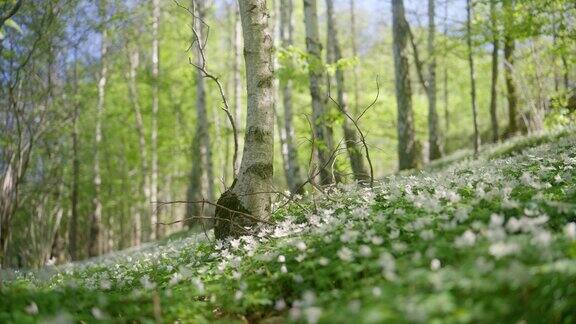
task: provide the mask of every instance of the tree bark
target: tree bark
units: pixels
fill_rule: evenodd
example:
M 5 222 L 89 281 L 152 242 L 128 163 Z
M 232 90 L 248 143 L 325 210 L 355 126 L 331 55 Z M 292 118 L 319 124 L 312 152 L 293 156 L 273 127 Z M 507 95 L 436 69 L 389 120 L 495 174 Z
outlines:
M 407 24 L 405 18 L 403 0 L 392 0 L 392 18 L 393 46 L 395 73 L 395 82 L 397 106 L 399 170 L 418 168 L 417 157 L 417 151 L 415 143 L 414 125 L 414 121 L 412 106 L 412 97 L 408 61 L 407 44 L 409 33 Z
M 271 209 L 271 195 L 273 169 L 274 121 L 273 82 L 274 76 L 272 55 L 274 43 L 269 30 L 268 22 L 269 12 L 266 6 L 266 0 L 239 0 L 244 40 L 244 53 L 246 72 L 248 106 L 243 156 L 238 175 L 231 187 L 219 198 L 216 212 L 215 237 L 219 239 L 246 234 L 244 226 L 253 226 L 256 222 L 243 214 L 247 214 L 256 219 L 268 219 Z
M 490 5 L 491 26 L 492 38 L 492 62 L 491 89 L 490 112 L 491 120 L 492 138 L 492 142 L 496 143 L 499 139 L 498 119 L 497 108 L 497 89 L 499 68 L 498 63 L 499 65 L 499 46 L 498 27 L 496 5 L 496 0 L 491 0 Z
M 94 157 L 94 177 L 93 181 L 94 185 L 93 212 L 91 216 L 90 227 L 89 252 L 90 257 L 96 256 L 101 254 L 103 250 L 102 233 L 102 213 L 101 190 L 101 179 L 100 156 L 100 151 L 102 143 L 102 121 L 105 108 L 105 95 L 108 69 L 107 56 L 108 47 L 107 30 L 105 26 L 102 26 L 101 37 L 101 46 L 100 51 L 101 67 L 98 85 L 98 99 L 96 113 L 95 140 Z M 106 0 L 100 0 L 99 7 L 100 17 L 103 25 L 107 15 L 106 16 L 107 5 Z
M 198 201 L 203 199 L 214 200 L 214 181 L 211 146 L 208 115 L 206 101 L 206 86 L 204 73 L 198 68 L 195 76 L 196 84 L 196 133 L 193 142 L 192 168 L 190 182 L 188 190 L 188 201 Z M 204 39 L 205 30 L 203 22 L 206 15 L 205 0 L 194 0 L 196 13 L 197 18 L 194 19 L 195 29 L 200 40 Z M 199 204 L 188 204 L 187 209 L 187 219 L 196 216 L 203 216 L 203 206 Z M 201 67 L 205 65 L 200 46 L 205 45 L 196 43 L 196 65 Z M 188 222 L 192 225 L 199 222 Z
M 303 189 L 302 187 L 303 179 L 300 167 L 298 161 L 298 153 L 295 144 L 295 137 L 293 123 L 292 83 L 292 80 L 280 80 L 280 85 L 282 94 L 284 113 L 284 128 L 287 162 L 287 167 L 286 178 L 289 189 L 292 193 L 302 193 Z M 280 30 L 281 46 L 286 49 L 294 44 L 293 38 L 294 34 L 293 15 L 293 0 L 281 0 L 280 5 Z
M 155 207 L 158 200 L 158 175 L 159 171 L 158 164 L 158 124 L 159 102 L 159 40 L 160 10 L 160 4 L 159 0 L 152 0 L 152 18 L 153 22 L 152 27 L 152 111 L 151 148 L 151 164 L 150 197 L 151 202 L 150 233 L 150 240 L 154 240 L 160 238 L 160 216 Z
M 508 117 L 509 119 L 508 128 L 506 132 L 507 138 L 516 135 L 518 131 L 518 123 L 517 100 L 516 88 L 513 77 L 514 58 L 515 42 L 512 34 L 513 22 L 513 7 L 514 5 L 513 0 L 504 0 L 504 12 L 506 16 L 505 24 L 504 39 L 505 79 L 507 91 L 508 111 Z
M 349 111 L 345 89 L 344 71 L 338 66 L 335 73 L 335 79 L 337 94 L 337 101 L 343 115 L 343 130 L 346 147 L 348 152 L 354 179 L 361 182 L 366 182 L 370 180 L 370 175 L 365 162 L 357 132 L 351 120 L 345 115 L 349 115 Z M 338 31 L 335 22 L 333 0 L 326 0 L 327 18 L 327 57 L 328 64 L 334 64 L 343 58 L 338 38 Z
M 466 36 L 468 51 L 468 59 L 470 72 L 471 90 L 471 104 L 473 116 L 474 142 L 474 154 L 476 158 L 479 152 L 480 140 L 477 118 L 476 88 L 476 80 L 474 63 L 473 56 L 471 21 L 472 17 L 472 0 L 467 0 L 466 13 L 467 11 L 466 30 Z
M 319 168 L 320 184 L 327 185 L 334 183 L 335 179 L 333 174 L 330 170 L 333 162 L 332 154 L 333 142 L 331 137 L 332 133 L 329 127 L 330 122 L 327 115 L 326 103 L 327 99 L 324 83 L 325 70 L 321 55 L 322 47 L 319 37 L 319 31 L 316 0 L 303 0 L 304 6 L 304 15 L 306 30 L 306 40 L 309 80 L 309 86 L 312 102 L 312 120 L 314 136 L 317 148 L 317 153 Z
M 428 117 L 429 160 L 435 160 L 442 157 L 443 147 L 440 131 L 437 110 L 436 106 L 437 102 L 436 71 L 436 56 L 435 33 L 436 28 L 435 21 L 435 0 L 428 0 L 428 16 L 429 20 L 428 41 L 428 54 L 429 56 L 427 93 L 429 106 Z

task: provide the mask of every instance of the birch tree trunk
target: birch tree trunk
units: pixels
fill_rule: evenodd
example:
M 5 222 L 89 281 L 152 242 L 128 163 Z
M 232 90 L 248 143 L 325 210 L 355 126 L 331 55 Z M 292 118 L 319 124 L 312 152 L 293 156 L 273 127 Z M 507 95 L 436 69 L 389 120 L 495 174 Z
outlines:
M 471 104 L 473 116 L 474 138 L 474 154 L 477 158 L 480 144 L 480 139 L 478 127 L 477 116 L 476 89 L 476 80 L 474 63 L 473 56 L 471 21 L 472 17 L 472 0 L 467 0 L 466 13 L 467 11 L 466 30 L 466 36 L 468 51 L 468 59 L 470 71 L 471 91 Z
M 95 143 L 94 154 L 94 177 L 93 181 L 94 185 L 93 212 L 91 216 L 90 226 L 89 249 L 89 257 L 100 255 L 103 248 L 102 235 L 102 218 L 101 183 L 100 153 L 102 138 L 102 120 L 105 107 L 105 95 L 107 79 L 107 55 L 108 47 L 107 30 L 105 26 L 102 26 L 101 37 L 101 46 L 100 51 L 101 67 L 98 85 L 98 100 L 96 110 Z M 106 12 L 107 8 L 106 0 L 100 0 L 99 7 L 99 13 L 103 24 L 107 17 Z
M 428 37 L 428 53 L 429 57 L 427 94 L 429 106 L 428 114 L 429 160 L 435 160 L 441 157 L 443 150 L 438 118 L 437 107 L 436 66 L 436 55 L 435 32 L 436 28 L 435 21 L 435 0 L 428 0 L 428 16 L 429 20 Z
M 327 117 L 326 101 L 327 97 L 324 87 L 324 80 L 325 70 L 321 55 L 322 47 L 319 37 L 319 31 L 316 0 L 303 0 L 304 6 L 304 14 L 306 34 L 306 43 L 309 74 L 309 85 L 312 102 L 312 120 L 314 135 L 316 143 L 319 168 L 320 183 L 324 185 L 332 184 L 335 181 L 333 173 L 330 171 L 333 160 L 331 157 L 331 152 L 333 144 L 331 138 L 331 132 L 328 126 L 330 122 Z
M 491 30 L 492 34 L 492 62 L 491 89 L 490 110 L 491 122 L 492 136 L 492 140 L 494 143 L 498 142 L 499 138 L 498 120 L 497 109 L 497 89 L 499 68 L 498 64 L 499 64 L 498 56 L 499 58 L 499 42 L 497 21 L 496 0 L 491 0 L 490 5 Z
M 298 153 L 295 144 L 295 137 L 293 123 L 292 83 L 292 80 L 280 80 L 280 85 L 282 94 L 284 113 L 284 127 L 287 161 L 287 167 L 286 178 L 289 189 L 292 193 L 302 193 L 302 188 L 303 179 L 300 167 L 298 163 Z M 280 30 L 281 46 L 286 49 L 294 44 L 293 38 L 294 34 L 293 15 L 294 5 L 292 0 L 281 0 L 280 5 Z
M 355 180 L 365 182 L 370 180 L 370 175 L 365 163 L 357 132 L 352 122 L 346 115 L 349 115 L 349 111 L 348 106 L 345 89 L 344 71 L 338 66 L 335 75 L 337 93 L 337 100 L 339 107 L 342 111 L 344 121 L 343 124 L 343 130 L 346 146 L 348 152 L 352 170 Z M 327 18 L 327 60 L 329 64 L 333 64 L 342 59 L 342 55 L 340 45 L 338 41 L 338 31 L 335 24 L 333 0 L 326 0 Z
M 247 234 L 243 226 L 253 226 L 256 222 L 242 214 L 249 214 L 256 219 L 268 219 L 271 209 L 271 193 L 273 170 L 274 121 L 273 82 L 274 76 L 272 55 L 274 43 L 269 30 L 268 22 L 269 12 L 266 6 L 266 0 L 240 0 L 239 4 L 244 40 L 244 52 L 246 72 L 248 106 L 243 156 L 238 175 L 231 187 L 219 198 L 216 212 L 215 237 L 219 239 Z
M 214 189 L 213 185 L 214 181 L 211 146 L 208 115 L 206 101 L 206 85 L 204 76 L 201 70 L 197 69 L 195 78 L 196 82 L 196 133 L 193 142 L 192 153 L 192 168 L 190 182 L 188 190 L 188 201 L 198 201 L 203 199 L 214 200 Z M 205 18 L 206 9 L 204 0 L 194 0 L 197 19 L 195 18 L 193 22 L 196 31 L 200 40 L 204 40 L 205 28 L 202 22 Z M 187 218 L 198 216 L 203 216 L 203 205 L 191 203 L 187 207 Z M 205 45 L 196 43 L 196 65 L 200 66 L 204 66 L 204 59 L 202 55 L 200 46 Z M 189 226 L 195 223 L 190 221 Z
M 507 91 L 508 111 L 508 127 L 506 131 L 506 137 L 510 137 L 516 135 L 518 131 L 518 123 L 517 100 L 516 88 L 513 77 L 515 41 L 512 34 L 513 22 L 513 0 L 504 0 L 504 12 L 506 17 L 504 27 L 505 28 L 504 35 L 504 55 L 505 65 L 504 72 Z
M 159 41 L 158 37 L 160 21 L 160 4 L 159 0 L 153 0 L 152 3 L 152 64 L 152 112 L 151 147 L 151 165 L 150 196 L 151 206 L 150 221 L 151 225 L 150 232 L 150 240 L 158 239 L 160 233 L 159 214 L 156 210 L 155 205 L 158 200 L 158 123 L 159 101 Z
M 392 18 L 393 46 L 395 73 L 395 81 L 397 108 L 399 170 L 418 168 L 417 157 L 419 153 L 415 145 L 414 120 L 412 106 L 412 96 L 409 71 L 407 45 L 409 34 L 408 28 L 405 17 L 403 0 L 392 0 Z

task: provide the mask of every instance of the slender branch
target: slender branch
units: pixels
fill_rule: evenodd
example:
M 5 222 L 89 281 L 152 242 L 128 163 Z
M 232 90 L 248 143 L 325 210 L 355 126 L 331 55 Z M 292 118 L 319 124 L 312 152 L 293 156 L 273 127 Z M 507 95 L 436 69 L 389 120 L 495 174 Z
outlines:
M 361 142 L 364 148 L 366 157 L 370 168 L 370 187 L 373 188 L 374 182 L 374 174 L 373 165 L 370 156 L 369 149 L 367 144 L 365 135 L 359 126 L 358 121 L 361 116 L 355 119 L 331 96 L 330 89 L 330 81 L 328 84 L 328 97 L 338 108 L 354 125 L 360 136 Z M 379 86 L 377 80 L 377 86 L 378 90 L 376 100 L 379 94 Z M 363 115 L 367 110 L 366 108 L 363 112 Z
M 212 74 L 207 69 L 206 64 L 205 49 L 207 45 L 208 34 L 203 43 L 193 22 L 191 27 L 193 35 L 193 39 L 191 44 L 187 51 L 191 49 L 195 42 L 196 44 L 197 42 L 198 52 L 202 59 L 202 66 L 193 63 L 191 57 L 189 57 L 189 64 L 193 66 L 203 74 L 205 78 L 209 78 L 217 85 L 223 105 L 221 108 L 226 114 L 232 128 L 234 137 L 234 151 L 232 165 L 233 163 L 233 169 L 235 176 L 238 172 L 237 167 L 238 152 L 239 150 L 238 135 L 238 131 L 233 117 L 230 111 L 229 105 L 219 78 Z M 207 35 L 209 32 L 209 26 L 202 18 L 197 16 L 194 12 L 195 11 L 194 2 L 192 2 L 193 8 L 191 9 L 182 5 L 176 0 L 174 0 L 175 4 L 179 7 L 187 11 L 194 19 L 198 19 L 202 24 L 208 28 Z
M 193 201 L 178 200 L 174 201 L 161 201 L 151 202 L 152 204 L 156 204 L 157 206 L 154 212 L 157 212 L 159 208 L 165 205 L 174 204 L 206 204 L 211 205 L 215 207 L 219 207 L 228 211 L 234 214 L 239 214 L 257 222 L 264 223 L 268 225 L 273 225 L 273 223 L 267 221 L 256 217 L 250 214 L 234 210 L 216 203 L 210 201 L 205 199 L 201 199 L 203 200 Z

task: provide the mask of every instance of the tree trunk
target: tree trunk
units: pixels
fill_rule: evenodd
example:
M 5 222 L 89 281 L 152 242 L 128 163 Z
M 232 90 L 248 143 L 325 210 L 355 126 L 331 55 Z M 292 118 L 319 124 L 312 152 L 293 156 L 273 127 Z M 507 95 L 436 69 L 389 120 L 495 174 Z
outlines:
M 242 34 L 239 8 L 236 7 L 234 18 L 234 58 L 233 80 L 234 84 L 233 86 L 234 104 L 234 118 L 237 132 L 234 136 L 240 137 L 240 130 L 242 130 L 241 113 L 242 107 L 241 90 L 242 92 L 241 75 L 241 50 Z M 236 177 L 240 167 L 241 157 L 237 156 L 234 167 L 234 172 L 233 177 Z M 242 139 L 238 138 L 239 142 Z
M 492 62 L 491 89 L 490 112 L 491 119 L 492 139 L 494 143 L 498 142 L 499 138 L 498 120 L 497 107 L 497 88 L 499 68 L 498 69 L 499 42 L 497 22 L 496 2 L 495 0 L 491 0 L 490 5 L 491 27 L 493 48 L 492 49 Z
M 466 25 L 467 31 L 466 36 L 468 51 L 468 58 L 470 71 L 471 89 L 471 102 L 473 117 L 474 141 L 474 154 L 477 158 L 479 152 L 480 140 L 477 119 L 476 87 L 475 72 L 473 57 L 472 36 L 471 24 L 472 14 L 472 0 L 467 0 L 467 4 L 466 8 L 467 16 Z
M 289 190 L 293 193 L 302 193 L 303 189 L 302 187 L 303 179 L 300 167 L 298 161 L 298 153 L 295 144 L 295 137 L 293 123 L 292 85 L 292 80 L 289 79 L 280 81 L 280 85 L 282 94 L 284 113 L 284 130 L 287 160 L 287 168 L 286 177 Z M 281 46 L 286 49 L 294 44 L 293 38 L 294 34 L 293 15 L 294 7 L 293 0 L 281 0 L 280 7 L 280 30 Z
M 435 160 L 441 157 L 443 149 L 439 126 L 438 115 L 436 107 L 437 100 L 436 77 L 436 65 L 435 24 L 435 0 L 428 0 L 428 16 L 429 20 L 428 41 L 429 68 L 428 78 L 427 93 L 429 106 L 428 117 L 429 155 L 429 160 Z
M 343 125 L 343 130 L 346 146 L 350 159 L 351 167 L 355 180 L 365 182 L 370 180 L 370 175 L 365 163 L 360 143 L 357 132 L 353 123 L 346 115 L 350 115 L 349 112 L 345 89 L 344 71 L 338 66 L 335 75 L 337 93 L 337 101 L 343 115 L 344 120 Z M 333 64 L 342 59 L 342 55 L 340 46 L 337 35 L 338 31 L 335 22 L 333 0 L 326 0 L 327 16 L 327 52 L 328 64 Z
M 71 198 L 71 216 L 68 236 L 70 257 L 74 261 L 79 259 L 78 248 L 78 206 L 79 194 L 80 162 L 78 149 L 79 133 L 78 121 L 79 115 L 78 81 L 77 67 L 78 63 L 77 48 L 75 46 L 74 51 L 74 64 L 73 73 L 74 91 L 73 104 L 72 133 L 72 184 L 70 200 Z
M 106 27 L 103 26 L 100 52 L 101 67 L 98 85 L 98 99 L 96 113 L 95 140 L 94 157 L 94 186 L 93 211 L 90 223 L 89 256 L 93 257 L 101 254 L 103 250 L 102 233 L 102 212 L 101 189 L 100 151 L 102 143 L 102 122 L 105 105 L 105 94 L 108 70 L 107 63 L 108 40 Z M 106 6 L 107 8 L 106 0 L 100 0 L 99 7 L 100 16 L 103 24 L 106 19 Z
M 395 69 L 395 83 L 397 104 L 398 140 L 399 170 L 402 170 L 420 167 L 417 164 L 417 154 L 418 154 L 415 143 L 414 126 L 412 104 L 412 97 L 408 61 L 407 44 L 409 33 L 407 24 L 405 18 L 403 0 L 392 0 L 392 19 L 394 63 Z
M 143 118 L 139 101 L 138 88 L 137 90 L 136 79 L 137 71 L 139 63 L 139 54 L 137 48 L 131 48 L 128 53 L 129 57 L 128 85 L 129 95 L 132 103 L 135 119 L 135 124 L 138 135 L 140 156 L 140 162 L 142 175 L 141 184 L 142 192 L 144 200 L 142 205 L 137 212 L 133 213 L 132 220 L 133 229 L 132 234 L 132 243 L 135 245 L 140 245 L 142 238 L 142 226 L 141 222 L 142 216 L 147 215 L 150 210 L 150 195 L 151 191 L 150 184 L 150 176 L 148 166 L 148 158 L 145 135 Z
M 151 161 L 150 199 L 151 203 L 150 232 L 150 240 L 154 240 L 159 238 L 160 226 L 160 215 L 156 210 L 156 206 L 158 199 L 158 125 L 159 99 L 159 41 L 158 37 L 160 20 L 160 4 L 159 0 L 152 0 L 153 9 L 152 16 L 153 21 L 152 28 L 152 118 L 151 141 L 152 152 Z
M 324 185 L 332 184 L 335 181 L 333 173 L 330 171 L 333 163 L 332 152 L 331 152 L 333 145 L 331 137 L 331 132 L 328 126 L 330 122 L 327 115 L 326 104 L 327 96 L 324 87 L 324 78 L 325 70 L 321 55 L 322 47 L 319 37 L 319 31 L 316 0 L 303 0 L 306 31 L 306 41 L 309 78 L 309 85 L 312 102 L 312 120 L 314 136 L 316 144 L 319 168 L 320 183 Z
M 197 68 L 196 77 L 196 111 L 197 115 L 196 126 L 196 133 L 193 142 L 192 168 L 190 182 L 188 190 L 188 201 L 198 201 L 203 199 L 214 200 L 214 190 L 213 186 L 214 180 L 212 164 L 212 154 L 210 141 L 209 124 L 206 101 L 206 89 L 205 78 L 201 70 Z M 193 24 L 200 40 L 204 40 L 205 27 L 202 22 L 205 18 L 206 10 L 204 0 L 194 0 L 197 19 L 194 19 Z M 190 203 L 187 209 L 187 218 L 198 216 L 205 216 L 202 204 Z M 204 66 L 204 60 L 199 46 L 203 46 L 203 44 L 196 44 L 196 65 L 201 67 Z M 188 222 L 192 225 L 199 222 Z
M 506 15 L 504 37 L 505 81 L 506 82 L 509 120 L 508 128 L 506 132 L 507 138 L 516 135 L 518 131 L 518 123 L 517 100 L 516 88 L 513 77 L 514 56 L 515 42 L 512 34 L 513 22 L 513 0 L 504 0 L 504 12 Z
M 443 87 L 444 95 L 443 93 L 444 106 L 445 134 L 448 134 L 450 127 L 449 99 L 448 82 L 448 64 L 445 58 L 444 63 Z M 445 0 L 444 13 L 444 37 L 448 39 L 448 10 L 449 2 Z M 444 57 L 446 58 L 447 54 L 447 43 L 448 42 L 444 41 Z M 445 139 L 445 144 L 447 144 L 448 135 Z
M 248 106 L 243 156 L 238 175 L 231 187 L 219 198 L 216 212 L 215 237 L 219 239 L 246 234 L 245 226 L 250 226 L 256 224 L 254 220 L 241 214 L 248 214 L 257 219 L 268 219 L 271 209 L 271 193 L 273 170 L 274 121 L 273 82 L 274 76 L 272 55 L 274 43 L 268 27 L 268 21 L 269 13 L 266 7 L 266 0 L 239 0 L 244 40 L 244 52 L 246 71 Z
M 350 8 L 350 29 L 351 37 L 350 41 L 352 49 L 352 53 L 353 57 L 358 57 L 358 52 L 356 40 L 357 35 L 356 30 L 355 4 L 355 0 L 350 0 L 349 4 Z M 359 65 L 355 64 L 353 68 L 354 95 L 354 106 L 353 111 L 354 115 L 359 114 L 359 102 L 360 98 L 359 91 Z

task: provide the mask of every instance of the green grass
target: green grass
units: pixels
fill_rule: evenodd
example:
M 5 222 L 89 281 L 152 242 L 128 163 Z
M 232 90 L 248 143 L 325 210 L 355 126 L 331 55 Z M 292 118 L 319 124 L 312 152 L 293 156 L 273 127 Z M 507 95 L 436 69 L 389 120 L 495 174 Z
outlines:
M 334 188 L 328 197 L 305 198 L 274 214 L 277 226 L 261 228 L 258 236 L 217 243 L 205 238 L 203 233 L 173 237 L 160 243 L 85 262 L 31 272 L 3 272 L 4 283 L 0 291 L 0 323 L 33 323 L 53 319 L 92 322 L 186 322 L 190 323 L 263 321 L 276 322 L 371 323 L 394 322 L 490 323 L 497 322 L 537 322 L 570 323 L 576 321 L 576 148 L 576 135 L 572 130 L 523 139 L 486 149 L 479 160 L 459 158 L 434 169 L 410 175 L 394 175 L 381 180 L 373 190 L 350 185 Z

